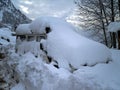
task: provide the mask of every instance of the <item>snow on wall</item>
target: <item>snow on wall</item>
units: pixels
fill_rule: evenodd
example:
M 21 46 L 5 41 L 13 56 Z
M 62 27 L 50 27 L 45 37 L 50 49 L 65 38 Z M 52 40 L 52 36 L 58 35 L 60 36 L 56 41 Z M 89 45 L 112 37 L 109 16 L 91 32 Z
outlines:
M 30 27 L 29 29 L 29 24 L 20 24 L 17 28 L 16 30 L 16 34 L 31 34 L 32 33 Z
M 30 52 L 34 54 L 36 56 L 41 56 L 39 55 L 43 52 L 40 50 L 40 42 L 33 41 L 27 42 L 28 41 L 24 41 L 20 43 L 17 47 L 17 53 L 20 55 L 22 55 L 28 52 Z
M 120 31 L 120 22 L 111 22 L 108 27 L 108 31 L 111 32 L 115 32 Z
M 81 65 L 85 65 L 85 64 L 89 65 L 93 65 L 98 63 L 102 63 L 105 62 L 110 59 L 111 55 L 110 51 L 109 50 L 106 46 L 96 42 L 88 39 L 84 37 L 79 35 L 75 32 L 75 28 L 70 24 L 63 20 L 57 18 L 51 17 L 42 17 L 38 19 L 37 19 L 30 24 L 31 29 L 34 30 L 36 31 L 34 32 L 42 32 L 46 29 L 44 28 L 50 26 L 51 30 L 52 30 L 47 36 L 46 44 L 48 55 L 52 57 L 57 61 L 58 61 L 59 67 L 63 67 L 69 69 L 69 64 L 70 64 L 75 68 L 80 68 Z M 40 31 L 41 29 L 42 31 Z

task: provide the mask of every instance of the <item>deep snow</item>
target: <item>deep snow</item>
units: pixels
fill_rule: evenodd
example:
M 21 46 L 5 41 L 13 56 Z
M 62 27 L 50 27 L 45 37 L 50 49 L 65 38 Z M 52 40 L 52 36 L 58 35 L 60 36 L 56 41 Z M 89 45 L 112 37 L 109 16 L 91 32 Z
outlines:
M 73 68 L 77 69 L 81 67 L 83 65 L 90 65 L 88 66 L 94 65 L 98 63 L 103 63 L 108 61 L 111 60 L 111 54 L 108 48 L 104 45 L 86 38 L 82 36 L 75 32 L 75 28 L 69 23 L 68 23 L 64 20 L 58 18 L 52 17 L 40 17 L 42 18 L 38 18 L 31 23 L 30 25 L 31 31 L 32 29 L 34 33 L 36 32 L 41 34 L 44 33 L 45 33 L 45 28 L 50 26 L 51 32 L 47 34 L 46 44 L 48 55 L 52 57 L 52 58 L 58 62 L 59 67 L 63 67 L 69 69 L 69 64 L 72 65 Z
M 30 53 L 25 54 L 19 61 L 19 65 L 17 66 L 17 70 L 20 76 L 20 78 L 21 82 L 10 90 L 15 90 L 15 88 L 19 88 L 16 90 L 21 90 L 21 88 L 23 88 L 22 90 L 60 90 L 119 90 L 120 88 L 120 80 L 119 78 L 120 74 L 119 70 L 120 66 L 120 61 L 119 63 L 120 57 L 120 51 L 116 50 L 111 50 L 112 54 L 113 62 L 112 62 L 108 64 L 98 64 L 92 67 L 86 66 L 85 68 L 84 66 L 77 70 L 72 73 L 67 70 L 63 68 L 59 68 L 59 69 L 56 68 L 51 65 L 43 63 L 40 58 L 36 58 Z
M 76 70 L 74 72 L 70 72 L 67 68 L 61 67 L 59 69 L 55 67 L 51 64 L 47 64 L 43 62 L 43 58 L 41 57 L 36 58 L 32 52 L 29 52 L 25 54 L 20 56 L 14 52 L 14 50 L 9 47 L 9 52 L 6 59 L 7 59 L 7 63 L 10 67 L 5 71 L 7 75 L 8 76 L 4 76 L 7 80 L 11 80 L 11 83 L 13 79 L 7 79 L 10 78 L 11 72 L 7 72 L 10 70 L 10 71 L 14 70 L 17 74 L 12 73 L 14 74 L 14 76 L 20 81 L 10 90 L 120 90 L 120 77 L 119 79 L 120 73 L 120 69 L 119 71 L 120 65 L 120 51 L 118 50 L 109 49 L 103 45 L 85 38 L 83 36 L 79 36 L 76 32 L 73 31 L 74 27 L 67 23 L 58 19 L 55 23 L 56 19 L 55 18 L 55 22 L 53 19 L 53 22 L 49 23 L 52 27 L 51 28 L 53 31 L 49 33 L 48 34 L 47 40 L 42 40 L 41 43 L 43 43 L 45 47 L 45 48 L 49 53 L 49 55 L 52 55 L 57 57 L 57 59 L 59 55 L 60 58 L 63 57 L 61 62 L 65 65 L 67 65 L 64 63 L 72 63 L 76 65 L 77 61 L 78 60 L 75 61 L 77 57 L 79 58 L 78 54 L 82 54 L 84 56 L 88 55 L 87 52 L 91 55 L 95 54 L 99 56 L 92 56 L 93 60 L 93 61 L 86 61 L 91 64 L 92 62 L 96 63 L 97 61 L 97 64 L 93 66 L 81 66 Z M 1 29 L 0 34 L 0 35 L 4 37 L 6 39 L 0 39 L 0 43 L 4 45 L 15 44 L 15 37 L 11 36 L 11 31 L 8 29 Z M 107 56 L 113 60 L 107 64 L 105 63 L 99 63 L 102 61 L 107 61 L 103 59 Z M 71 57 L 75 58 L 74 61 L 72 62 L 68 62 L 65 58 Z M 94 60 L 94 57 L 99 57 L 101 60 Z M 10 41 L 10 42 L 7 41 L 6 38 L 8 39 L 9 37 Z M 53 48 L 54 49 L 56 50 L 52 52 Z M 51 19 L 47 19 L 48 22 Z M 82 52 L 85 50 L 86 52 L 87 53 Z M 63 52 L 61 54 L 60 50 L 61 51 Z M 28 46 L 26 49 L 29 48 Z M 109 52 L 108 53 L 108 54 L 105 53 Z M 89 57 L 84 57 L 87 58 Z M 112 53 L 112 57 L 111 56 Z

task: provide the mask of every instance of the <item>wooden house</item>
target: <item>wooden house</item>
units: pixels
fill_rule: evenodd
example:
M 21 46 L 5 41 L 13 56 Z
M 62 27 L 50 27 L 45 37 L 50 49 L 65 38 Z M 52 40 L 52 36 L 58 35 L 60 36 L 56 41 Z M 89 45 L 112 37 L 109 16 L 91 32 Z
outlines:
M 46 39 L 47 38 L 47 34 L 46 33 L 48 29 L 49 28 L 46 28 L 46 32 L 44 33 L 40 33 L 36 32 L 36 34 L 34 31 L 34 34 L 30 28 L 29 29 L 29 24 L 20 24 L 16 29 L 16 33 L 12 35 L 15 36 L 16 36 L 16 52 L 18 52 L 18 46 L 25 41 L 27 42 L 34 41 L 39 42 L 40 44 L 41 39 Z

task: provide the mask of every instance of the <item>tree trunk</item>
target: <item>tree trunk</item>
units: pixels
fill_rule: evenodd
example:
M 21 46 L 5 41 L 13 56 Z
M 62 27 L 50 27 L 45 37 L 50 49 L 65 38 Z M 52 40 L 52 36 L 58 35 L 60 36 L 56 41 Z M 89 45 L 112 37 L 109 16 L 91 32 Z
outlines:
M 105 24 L 103 20 L 103 7 L 104 9 L 103 4 L 101 0 L 99 0 L 99 2 L 100 8 L 99 6 L 100 10 L 100 14 L 102 14 L 100 16 L 102 25 L 104 37 L 105 38 L 105 42 L 106 46 L 108 46 L 106 34 L 105 28 Z M 105 12 L 104 11 L 104 13 L 105 13 Z
M 114 16 L 115 16 L 114 9 L 114 0 L 111 0 L 111 21 L 114 22 L 115 21 Z M 114 32 L 112 34 L 112 44 L 113 48 L 116 48 L 116 36 Z
M 115 21 L 114 16 L 115 16 L 114 9 L 114 0 L 111 0 L 111 21 L 114 22 Z
M 120 18 L 120 0 L 118 0 L 118 4 L 119 10 L 119 20 Z
M 120 31 L 118 31 L 118 49 L 120 49 Z
M 101 3 L 101 7 L 103 11 L 105 18 L 107 26 L 109 24 L 108 21 L 106 14 L 105 8 L 102 1 L 100 0 L 98 1 Z
M 120 31 L 116 32 L 118 33 L 118 49 L 120 49 Z M 119 12 L 119 21 L 120 19 L 120 0 L 118 0 L 118 4 Z
M 109 24 L 106 14 L 105 8 L 102 1 L 100 0 L 98 1 L 102 4 L 101 5 L 105 18 L 107 27 Z M 107 45 L 110 47 L 112 47 L 112 34 L 110 32 L 110 37 L 111 45 Z M 105 31 L 104 33 L 106 34 Z M 107 38 L 106 37 L 106 39 L 107 39 Z
M 116 48 L 116 35 L 114 31 L 112 34 L 112 40 L 113 42 L 112 41 L 113 48 Z
M 112 33 L 111 32 L 109 33 L 110 37 L 111 43 L 109 47 L 112 48 L 113 44 L 112 43 L 113 39 L 112 41 Z

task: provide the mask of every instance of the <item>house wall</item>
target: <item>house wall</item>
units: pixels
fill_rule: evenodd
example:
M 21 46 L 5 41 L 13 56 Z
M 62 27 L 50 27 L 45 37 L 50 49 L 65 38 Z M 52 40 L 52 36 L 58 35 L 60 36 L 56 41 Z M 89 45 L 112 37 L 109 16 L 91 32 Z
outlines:
M 41 39 L 45 39 L 46 37 L 46 35 L 33 35 L 29 34 L 31 35 L 16 35 L 16 48 L 15 46 L 16 50 L 16 54 L 18 52 L 19 48 L 18 47 L 22 44 L 24 43 L 22 42 L 30 42 L 35 41 L 36 43 L 39 42 L 40 44 Z M 40 45 L 39 44 L 39 46 L 40 46 Z M 23 46 L 23 48 L 24 48 L 24 47 Z M 26 52 L 25 51 L 25 53 L 26 53 Z

